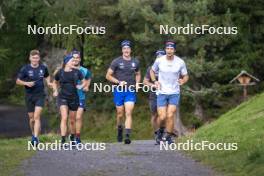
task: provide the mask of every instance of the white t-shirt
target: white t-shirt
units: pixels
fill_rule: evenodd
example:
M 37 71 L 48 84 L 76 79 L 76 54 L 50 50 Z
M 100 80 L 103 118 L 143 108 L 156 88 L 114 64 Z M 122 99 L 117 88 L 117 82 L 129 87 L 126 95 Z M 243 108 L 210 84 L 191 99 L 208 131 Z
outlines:
M 161 86 L 162 87 L 158 90 L 157 91 L 157 95 L 160 94 L 179 94 L 180 92 L 179 77 L 182 76 L 187 75 L 187 69 L 184 61 L 180 58 L 174 55 L 174 57 L 172 60 L 168 60 L 166 55 L 163 56 L 158 58 L 157 58 L 153 65 L 152 66 L 152 70 L 159 73 L 159 77 L 158 81 L 160 82 Z

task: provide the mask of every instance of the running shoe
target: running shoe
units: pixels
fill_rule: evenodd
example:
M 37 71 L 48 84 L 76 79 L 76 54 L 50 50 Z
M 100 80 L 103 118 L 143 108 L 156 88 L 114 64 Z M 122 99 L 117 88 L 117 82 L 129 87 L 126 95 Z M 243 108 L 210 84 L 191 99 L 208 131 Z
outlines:
M 156 132 L 155 138 L 156 142 L 156 145 L 159 145 L 160 143 L 161 140 L 162 142 L 163 133 L 164 135 L 164 130 L 160 129 L 159 128 Z
M 73 146 L 77 145 L 76 144 L 75 136 L 71 134 L 69 137 L 70 141 L 70 144 Z
M 76 143 L 77 145 L 81 143 L 81 139 L 78 137 L 76 139 Z
M 35 138 L 33 134 L 31 138 L 31 144 L 32 142 L 33 140 L 34 142 L 34 138 Z
M 131 142 L 132 141 L 128 138 L 127 137 L 124 141 L 124 144 L 130 144 Z
M 172 134 L 168 133 L 165 133 L 162 139 L 163 141 L 168 143 L 169 145 L 175 142 L 173 140 L 172 138 Z
M 37 146 L 39 143 L 39 141 L 37 137 L 33 136 L 32 137 L 31 144 L 36 147 L 37 147 Z

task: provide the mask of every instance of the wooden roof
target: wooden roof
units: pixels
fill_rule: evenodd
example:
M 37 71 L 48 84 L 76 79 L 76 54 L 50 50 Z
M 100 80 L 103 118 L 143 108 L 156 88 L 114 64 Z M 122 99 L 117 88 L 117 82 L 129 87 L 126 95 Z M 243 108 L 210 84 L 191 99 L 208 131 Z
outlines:
M 248 71 L 243 70 L 239 73 L 241 74 L 239 74 L 230 81 L 230 83 L 232 83 L 237 80 L 238 80 L 239 77 L 245 75 L 253 79 L 258 82 L 260 81 L 260 80 L 247 72 Z

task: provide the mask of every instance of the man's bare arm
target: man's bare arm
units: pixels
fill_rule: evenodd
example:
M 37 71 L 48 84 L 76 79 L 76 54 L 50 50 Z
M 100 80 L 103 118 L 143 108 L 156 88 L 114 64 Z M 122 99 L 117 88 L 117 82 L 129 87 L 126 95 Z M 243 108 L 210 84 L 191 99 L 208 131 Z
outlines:
M 106 75 L 106 79 L 111 82 L 117 84 L 119 84 L 119 80 L 114 77 L 113 78 L 113 73 L 114 73 L 112 69 L 109 68 L 107 71 Z
M 152 82 L 158 81 L 156 79 L 155 73 L 152 68 L 151 70 L 150 68 L 150 78 Z
M 48 86 L 51 88 L 53 88 L 53 85 L 51 81 L 51 77 L 49 76 L 45 78 L 46 81 Z
M 32 81 L 30 82 L 23 81 L 18 78 L 17 77 L 16 84 L 19 85 L 30 87 L 32 87 L 36 84 Z
M 180 85 L 184 85 L 187 81 L 188 83 L 189 77 L 188 75 L 187 75 L 182 75 L 184 76 L 180 79 L 179 80 Z
M 151 86 L 155 86 L 155 84 L 154 84 L 149 80 L 151 79 L 149 79 L 145 77 L 144 76 L 143 83 L 144 85 Z

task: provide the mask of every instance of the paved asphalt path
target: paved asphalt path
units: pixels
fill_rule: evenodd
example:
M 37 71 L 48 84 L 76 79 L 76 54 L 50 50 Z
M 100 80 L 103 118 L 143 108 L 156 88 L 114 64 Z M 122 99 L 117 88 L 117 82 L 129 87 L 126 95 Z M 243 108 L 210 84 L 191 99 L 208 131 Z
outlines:
M 6 105 L 1 105 L 0 103 L 0 136 L 2 137 L 6 137 L 10 138 L 19 137 L 30 136 L 31 132 L 29 126 L 27 113 L 25 107 L 20 106 Z M 48 131 L 48 124 L 47 119 L 42 117 L 41 119 L 42 125 L 42 133 L 44 133 Z
M 24 162 L 20 169 L 23 170 L 25 176 L 101 176 L 174 176 L 213 176 L 217 174 L 214 171 L 180 152 L 176 151 L 168 151 L 160 150 L 159 147 L 154 145 L 154 141 L 150 140 L 142 140 L 140 141 L 133 141 L 131 145 L 126 145 L 119 143 L 106 144 L 106 149 L 103 151 L 87 151 L 83 150 L 79 151 L 78 150 L 66 151 L 39 151 L 31 158 L 25 161 Z

